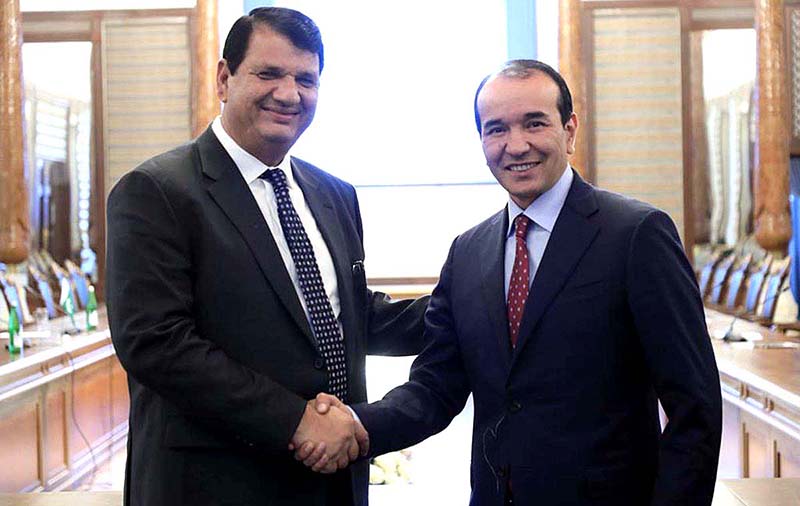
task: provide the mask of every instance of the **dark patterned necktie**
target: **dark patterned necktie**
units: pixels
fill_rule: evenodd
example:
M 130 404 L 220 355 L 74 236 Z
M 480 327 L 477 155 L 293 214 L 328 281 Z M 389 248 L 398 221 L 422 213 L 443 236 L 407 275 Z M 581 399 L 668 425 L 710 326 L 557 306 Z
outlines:
M 516 249 L 514 262 L 509 285 L 507 305 L 510 338 L 512 347 L 516 346 L 520 327 L 521 320 L 529 289 L 529 258 L 526 237 L 530 219 L 522 213 L 515 218 L 515 237 Z
M 340 329 L 324 287 L 314 251 L 301 221 L 290 198 L 286 176 L 281 169 L 270 169 L 260 176 L 270 182 L 275 193 L 280 223 L 293 260 L 313 330 L 321 353 L 326 363 L 329 375 L 329 387 L 330 393 L 347 403 L 347 383 L 345 349 Z

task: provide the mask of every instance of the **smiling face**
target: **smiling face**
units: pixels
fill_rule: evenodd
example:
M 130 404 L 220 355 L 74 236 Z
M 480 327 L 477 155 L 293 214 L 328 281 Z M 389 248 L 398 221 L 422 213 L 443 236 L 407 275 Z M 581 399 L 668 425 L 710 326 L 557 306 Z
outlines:
M 276 166 L 312 121 L 316 108 L 319 80 L 319 61 L 318 54 L 298 48 L 287 38 L 264 25 L 256 24 L 253 29 L 245 56 L 235 74 L 231 74 L 225 59 L 218 64 L 217 95 L 225 105 L 222 115 L 222 123 L 226 131 L 240 146 L 266 164 Z
M 535 72 L 528 77 L 508 77 L 501 74 L 489 79 L 480 92 L 477 103 L 482 129 L 481 138 L 485 157 L 492 174 L 509 194 L 516 204 L 525 209 L 540 195 L 554 186 L 567 166 L 568 155 L 574 153 L 574 142 L 577 129 L 577 118 L 574 112 L 562 126 L 557 105 L 560 92 L 555 82 L 543 72 Z

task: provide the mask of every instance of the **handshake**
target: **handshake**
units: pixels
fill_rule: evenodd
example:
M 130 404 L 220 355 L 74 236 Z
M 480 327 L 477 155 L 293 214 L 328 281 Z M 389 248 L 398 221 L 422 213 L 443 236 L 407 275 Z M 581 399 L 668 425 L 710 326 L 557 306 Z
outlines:
M 315 399 L 308 401 L 302 418 L 289 444 L 289 450 L 294 451 L 295 459 L 302 462 L 316 472 L 331 473 L 346 467 L 360 456 L 366 456 L 369 450 L 369 435 L 361 424 L 356 420 L 348 407 L 336 397 L 330 394 L 320 393 Z

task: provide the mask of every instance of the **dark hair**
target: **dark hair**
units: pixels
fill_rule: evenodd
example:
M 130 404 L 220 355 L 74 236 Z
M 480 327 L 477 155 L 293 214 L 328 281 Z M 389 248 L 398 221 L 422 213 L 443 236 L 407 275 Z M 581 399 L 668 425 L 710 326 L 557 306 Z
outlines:
M 542 72 L 551 78 L 559 88 L 559 96 L 556 104 L 560 115 L 562 125 L 565 125 L 569 119 L 573 111 L 572 95 L 564 79 L 558 72 L 548 65 L 537 60 L 521 59 L 507 61 L 500 70 L 485 77 L 478 86 L 474 99 L 474 115 L 478 133 L 482 133 L 481 120 L 478 109 L 478 97 L 483 87 L 490 78 L 499 75 L 507 77 L 524 79 L 530 77 L 537 72 Z
M 235 73 L 245 56 L 253 30 L 255 24 L 266 25 L 273 30 L 289 39 L 297 48 L 318 54 L 320 73 L 324 65 L 324 50 L 320 32 L 315 22 L 301 12 L 287 8 L 275 7 L 259 7 L 250 11 L 248 15 L 240 17 L 233 25 L 227 35 L 223 51 L 223 57 L 226 61 L 231 74 Z

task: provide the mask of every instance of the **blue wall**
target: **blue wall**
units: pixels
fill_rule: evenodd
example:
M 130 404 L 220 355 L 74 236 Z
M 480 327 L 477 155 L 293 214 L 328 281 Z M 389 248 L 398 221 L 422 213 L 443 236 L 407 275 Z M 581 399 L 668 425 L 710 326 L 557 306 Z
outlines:
M 534 0 L 506 0 L 507 12 L 507 33 L 508 59 L 517 59 L 521 58 L 532 59 L 537 58 L 536 14 Z
M 506 0 L 507 14 L 507 37 L 508 59 L 527 58 L 537 58 L 535 0 Z M 275 5 L 275 0 L 243 0 L 243 12 L 247 13 L 255 7 Z
M 243 12 L 246 13 L 250 12 L 253 8 L 260 7 L 271 6 L 275 4 L 274 0 L 243 0 Z

